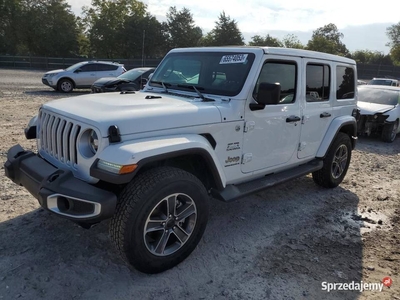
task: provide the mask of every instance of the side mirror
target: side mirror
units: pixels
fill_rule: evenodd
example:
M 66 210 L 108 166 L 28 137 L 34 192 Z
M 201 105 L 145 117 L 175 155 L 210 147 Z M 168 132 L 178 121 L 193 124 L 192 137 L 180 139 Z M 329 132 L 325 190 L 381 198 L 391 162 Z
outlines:
M 280 97 L 281 87 L 279 83 L 274 83 L 260 82 L 258 92 L 256 98 L 257 104 L 255 103 L 251 103 L 250 105 L 250 109 L 253 110 L 259 110 L 264 109 L 266 105 L 275 105 L 279 103 L 280 99 Z
M 82 69 L 79 68 L 75 70 L 74 73 L 78 73 L 82 72 Z

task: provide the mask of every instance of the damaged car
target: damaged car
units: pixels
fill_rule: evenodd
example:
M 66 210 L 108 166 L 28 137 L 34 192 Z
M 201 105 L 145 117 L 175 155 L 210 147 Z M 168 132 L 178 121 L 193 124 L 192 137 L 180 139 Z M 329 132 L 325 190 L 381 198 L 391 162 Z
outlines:
M 358 134 L 370 136 L 372 134 L 379 134 L 384 142 L 390 143 L 394 141 L 400 130 L 399 124 L 400 114 L 400 90 L 398 87 L 384 86 L 377 86 L 365 85 L 358 87 L 358 107 L 360 110 L 360 117 L 358 121 Z

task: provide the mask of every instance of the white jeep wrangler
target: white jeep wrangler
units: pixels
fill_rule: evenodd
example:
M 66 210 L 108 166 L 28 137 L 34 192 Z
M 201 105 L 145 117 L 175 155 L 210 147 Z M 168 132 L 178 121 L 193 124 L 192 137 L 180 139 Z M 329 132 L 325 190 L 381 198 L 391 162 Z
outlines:
M 171 268 L 185 259 L 196 247 L 206 227 L 210 202 L 212 198 L 227 202 L 240 198 L 297 177 L 312 173 L 314 181 L 323 187 L 332 188 L 341 183 L 348 169 L 357 134 L 356 123 L 357 74 L 355 61 L 333 55 L 294 49 L 250 47 L 205 48 L 175 49 L 168 53 L 156 70 L 143 91 L 117 94 L 93 94 L 58 100 L 44 104 L 25 130 L 26 138 L 37 138 L 38 153 L 26 151 L 19 145 L 10 148 L 5 166 L 6 175 L 16 183 L 25 187 L 45 209 L 86 226 L 111 217 L 110 228 L 111 238 L 126 261 L 142 272 L 155 273 Z

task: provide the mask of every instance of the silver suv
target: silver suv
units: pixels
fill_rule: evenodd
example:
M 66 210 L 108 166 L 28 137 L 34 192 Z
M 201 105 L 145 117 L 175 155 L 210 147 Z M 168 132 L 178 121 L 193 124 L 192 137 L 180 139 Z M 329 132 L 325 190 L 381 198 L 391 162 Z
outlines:
M 42 83 L 62 92 L 67 93 L 71 92 L 75 88 L 81 89 L 82 88 L 90 88 L 93 83 L 100 78 L 105 77 L 116 77 L 127 71 L 126 70 L 123 65 L 115 62 L 95 61 L 85 61 L 73 65 L 65 69 L 60 69 L 47 72 L 42 78 Z

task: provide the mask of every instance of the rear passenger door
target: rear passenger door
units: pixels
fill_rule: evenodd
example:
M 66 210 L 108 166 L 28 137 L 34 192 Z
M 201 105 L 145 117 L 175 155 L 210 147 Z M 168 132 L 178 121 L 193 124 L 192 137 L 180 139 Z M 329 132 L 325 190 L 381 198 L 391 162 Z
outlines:
M 331 89 L 332 83 L 332 66 L 328 61 L 324 62 L 303 58 L 303 78 L 305 78 L 305 88 L 304 92 L 305 100 L 302 104 L 301 111 L 301 132 L 299 146 L 297 155 L 299 159 L 315 156 L 315 155 L 326 132 L 333 118 L 332 113 L 332 105 L 335 96 Z
M 118 65 L 104 64 L 97 64 L 97 79 L 104 77 L 116 77 L 120 75 L 122 74 L 117 73 L 118 69 Z

